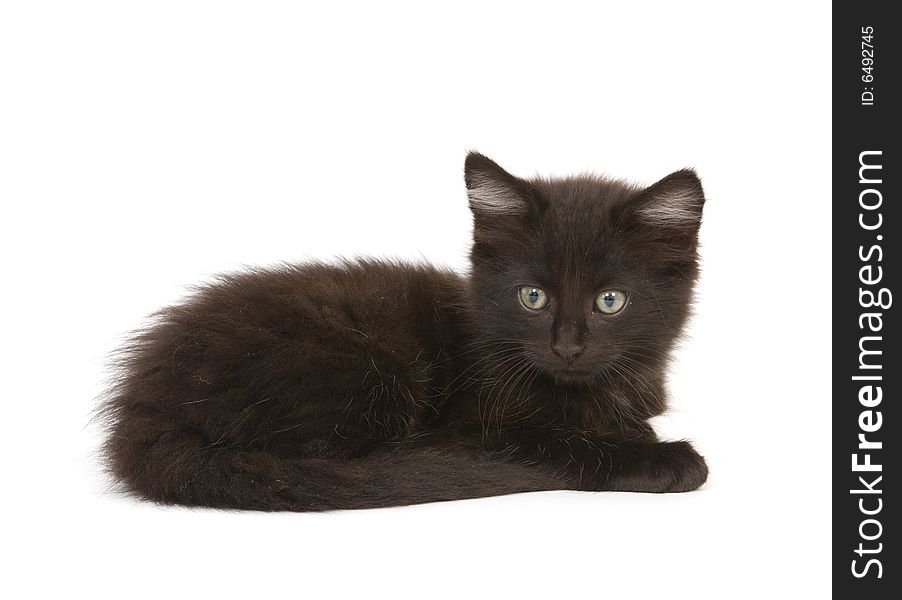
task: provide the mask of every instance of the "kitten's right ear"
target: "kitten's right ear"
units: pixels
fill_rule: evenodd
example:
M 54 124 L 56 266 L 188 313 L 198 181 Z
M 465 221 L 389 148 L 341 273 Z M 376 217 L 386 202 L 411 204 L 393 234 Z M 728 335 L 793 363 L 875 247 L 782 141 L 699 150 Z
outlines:
M 650 258 L 674 260 L 684 260 L 695 255 L 697 240 L 705 199 L 701 181 L 692 169 L 683 169 L 667 176 L 639 193 L 627 204 L 621 220 L 621 226 L 632 234 L 635 243 L 646 245 L 645 255 Z
M 667 176 L 641 192 L 636 202 L 635 214 L 638 219 L 648 225 L 679 232 L 696 233 L 700 225 L 705 198 L 701 182 L 693 169 L 682 169 Z
M 514 216 L 525 217 L 534 214 L 541 209 L 537 196 L 529 183 L 510 174 L 492 160 L 477 152 L 469 152 L 465 162 L 465 179 L 471 211 L 477 219 Z

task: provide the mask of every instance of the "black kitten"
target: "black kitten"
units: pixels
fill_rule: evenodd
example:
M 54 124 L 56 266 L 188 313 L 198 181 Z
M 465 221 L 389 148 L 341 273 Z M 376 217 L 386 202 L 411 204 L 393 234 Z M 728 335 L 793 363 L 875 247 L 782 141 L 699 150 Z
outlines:
M 111 430 L 104 448 L 112 474 L 130 491 L 156 502 L 238 509 L 311 511 L 385 506 L 552 489 L 678 492 L 696 489 L 706 481 L 707 465 L 688 442 L 659 442 L 647 420 L 665 410 L 664 372 L 669 354 L 686 319 L 697 269 L 697 236 L 704 200 L 701 184 L 692 170 L 677 171 L 645 190 L 596 176 L 526 180 L 514 177 L 483 155 L 472 153 L 466 159 L 466 183 L 475 226 L 469 277 L 434 268 L 377 261 L 298 265 L 223 276 L 181 304 L 166 309 L 124 349 L 119 380 L 101 409 Z

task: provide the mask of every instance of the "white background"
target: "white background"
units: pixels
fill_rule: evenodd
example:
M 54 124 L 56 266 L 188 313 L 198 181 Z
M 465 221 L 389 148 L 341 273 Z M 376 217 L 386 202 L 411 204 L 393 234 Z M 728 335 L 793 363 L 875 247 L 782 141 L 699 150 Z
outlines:
M 749 10 L 730 3 L 448 3 L 442 10 L 431 3 L 8 2 L 0 10 L 0 195 L 2 203 L 2 529 L 2 597 L 187 597 L 458 597 L 817 598 L 828 594 L 830 534 L 830 186 L 830 19 L 828 3 L 759 2 Z M 546 493 L 395 509 L 327 514 L 261 514 L 161 508 L 108 494 L 94 456 L 99 434 L 89 423 L 95 396 L 103 389 L 106 356 L 147 313 L 181 296 L 188 285 L 239 266 L 358 254 L 422 257 L 463 269 L 471 226 L 461 174 L 466 150 L 479 149 L 519 175 L 599 171 L 647 183 L 683 166 L 697 167 L 707 192 L 697 313 L 672 371 L 673 410 L 656 424 L 663 436 L 694 439 L 712 468 L 704 490 L 682 495 Z

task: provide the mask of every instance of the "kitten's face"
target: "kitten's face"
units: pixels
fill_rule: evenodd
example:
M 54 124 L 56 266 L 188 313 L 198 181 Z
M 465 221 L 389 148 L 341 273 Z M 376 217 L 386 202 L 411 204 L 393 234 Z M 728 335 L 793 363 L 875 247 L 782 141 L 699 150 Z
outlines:
M 704 201 L 699 181 L 692 171 L 679 171 L 645 190 L 590 175 L 556 180 L 522 180 L 513 177 L 485 157 L 473 153 L 467 159 L 467 181 L 471 207 L 475 217 L 472 283 L 473 317 L 487 338 L 511 343 L 526 364 L 533 366 L 563 385 L 585 385 L 632 373 L 642 379 L 657 376 L 688 314 L 692 285 L 697 273 L 696 237 Z

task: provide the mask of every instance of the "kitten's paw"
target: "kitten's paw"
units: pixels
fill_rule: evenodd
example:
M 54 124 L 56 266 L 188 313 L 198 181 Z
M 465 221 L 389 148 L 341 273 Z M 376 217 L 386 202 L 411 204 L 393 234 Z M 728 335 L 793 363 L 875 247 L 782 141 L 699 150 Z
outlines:
M 651 443 L 638 450 L 635 463 L 625 466 L 621 472 L 615 476 L 612 488 L 621 491 L 628 491 L 662 493 L 683 492 L 695 490 L 704 484 L 708 475 L 708 467 L 703 457 L 687 441 Z

